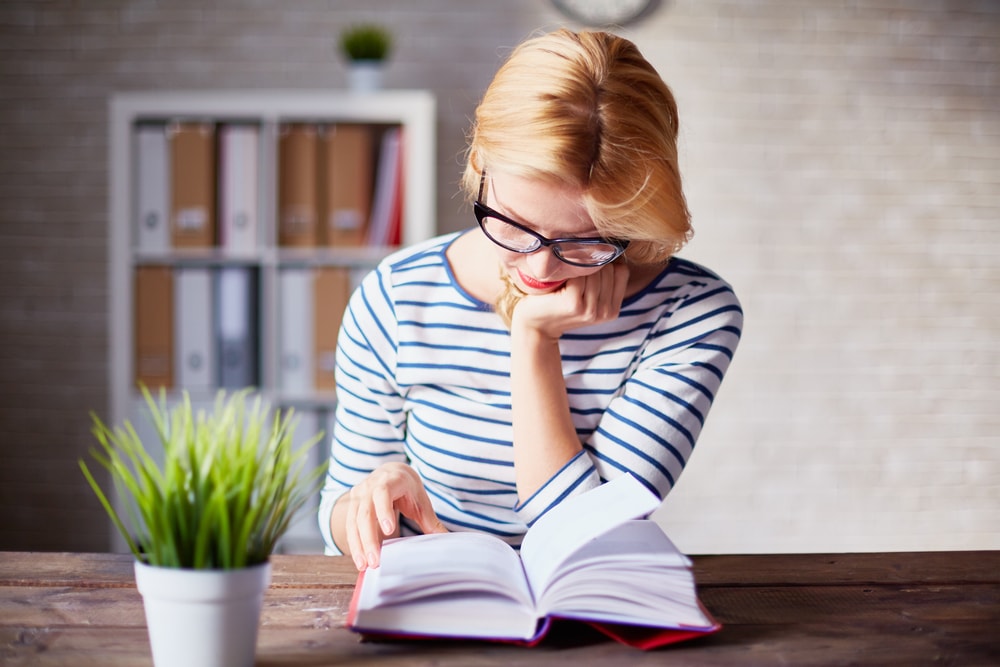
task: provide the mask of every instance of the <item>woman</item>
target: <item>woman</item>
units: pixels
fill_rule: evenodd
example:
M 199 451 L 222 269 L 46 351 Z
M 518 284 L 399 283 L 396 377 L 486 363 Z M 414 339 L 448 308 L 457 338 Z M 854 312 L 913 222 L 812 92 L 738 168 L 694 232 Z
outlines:
M 730 286 L 709 271 L 673 256 L 690 236 L 690 223 L 677 165 L 677 107 L 669 89 L 632 43 L 613 34 L 558 31 L 523 42 L 501 67 L 476 112 L 463 182 L 480 228 L 443 236 L 396 253 L 366 278 L 351 300 L 340 335 L 337 370 L 338 398 L 330 470 L 321 500 L 320 523 L 329 553 L 350 553 L 359 569 L 378 566 L 381 542 L 391 535 L 452 530 L 484 530 L 516 545 L 533 521 L 562 500 L 629 471 L 663 498 L 674 485 L 688 458 L 737 345 L 743 314 Z

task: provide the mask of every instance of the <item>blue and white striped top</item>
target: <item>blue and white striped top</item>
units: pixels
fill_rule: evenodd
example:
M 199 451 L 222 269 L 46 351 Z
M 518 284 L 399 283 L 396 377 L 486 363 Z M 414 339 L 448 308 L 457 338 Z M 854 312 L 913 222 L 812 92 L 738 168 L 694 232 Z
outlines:
M 407 461 L 420 473 L 439 518 L 448 529 L 490 532 L 517 546 L 531 523 L 559 501 L 629 471 L 662 498 L 674 486 L 690 454 L 737 346 L 742 328 L 742 309 L 731 287 L 716 275 L 691 262 L 676 258 L 641 292 L 624 300 L 618 320 L 567 332 L 559 342 L 572 417 L 584 450 L 529 499 L 518 504 L 513 465 L 509 332 L 490 305 L 473 298 L 458 285 L 444 254 L 457 232 L 394 253 L 365 278 L 350 300 L 339 337 L 336 374 L 338 398 L 329 471 L 321 497 L 319 522 L 329 553 L 339 553 L 330 535 L 329 520 L 335 500 L 383 462 Z M 412 534 L 416 528 L 403 519 L 402 534 Z

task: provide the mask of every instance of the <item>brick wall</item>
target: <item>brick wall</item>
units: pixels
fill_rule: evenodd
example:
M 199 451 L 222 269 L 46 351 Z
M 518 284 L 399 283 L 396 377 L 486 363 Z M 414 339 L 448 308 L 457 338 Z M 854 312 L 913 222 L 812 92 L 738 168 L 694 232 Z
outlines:
M 1000 177 L 1000 15 L 996 3 L 907 0 L 812 1 L 672 0 L 647 21 L 627 30 L 674 88 L 682 110 L 683 166 L 698 235 L 685 254 L 723 273 L 737 288 L 747 312 L 745 340 L 687 473 L 659 515 L 681 547 L 692 552 L 1000 547 L 1000 492 L 998 320 Z M 124 1 L 101 3 L 8 0 L 0 5 L 0 429 L 0 549 L 105 549 L 108 524 L 75 465 L 91 444 L 87 411 L 107 411 L 106 98 L 113 91 L 136 89 L 340 88 L 347 78 L 332 43 L 342 26 L 376 16 L 396 30 L 400 43 L 386 85 L 432 89 L 439 98 L 438 208 L 442 232 L 467 227 L 470 216 L 454 193 L 467 120 L 504 51 L 535 28 L 555 25 L 560 19 L 543 1 L 378 0 L 223 3 Z
M 496 69 L 500 48 L 519 42 L 534 26 L 532 0 L 506 2 L 429 0 L 413 3 L 399 0 L 259 2 L 249 5 L 238 0 L 210 3 L 193 0 L 83 3 L 67 0 L 6 0 L 0 4 L 0 435 L 0 549 L 105 549 L 109 539 L 108 522 L 76 465 L 92 445 L 88 411 L 107 416 L 107 98 L 114 91 L 147 89 L 285 88 L 328 89 L 346 86 L 346 71 L 333 44 L 344 26 L 377 17 L 396 31 L 398 46 L 385 80 L 388 87 L 430 88 L 439 96 L 438 205 L 442 230 L 468 226 L 471 214 L 454 194 L 467 121 L 484 86 Z
M 632 33 L 678 94 L 682 114 L 687 184 L 697 232 L 687 254 L 716 268 L 734 283 L 746 310 L 745 339 L 691 465 L 659 515 L 683 548 L 694 552 L 989 548 L 1000 547 L 1000 333 L 1000 7 L 994 2 L 869 1 L 853 2 L 690 2 L 676 2 Z

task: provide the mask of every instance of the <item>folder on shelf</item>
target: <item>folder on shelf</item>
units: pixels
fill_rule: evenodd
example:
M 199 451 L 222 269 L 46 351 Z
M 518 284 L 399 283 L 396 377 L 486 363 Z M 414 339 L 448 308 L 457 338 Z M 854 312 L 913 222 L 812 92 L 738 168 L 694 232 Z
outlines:
M 135 269 L 135 321 L 134 325 L 135 379 L 137 385 L 143 384 L 151 389 L 164 388 L 170 389 L 174 386 L 173 339 L 173 277 L 171 268 L 164 266 L 140 266 Z
M 278 278 L 279 301 L 278 307 L 279 327 L 279 389 L 284 395 L 309 395 L 314 391 L 313 294 L 313 269 L 306 268 L 282 269 Z
M 342 267 L 322 267 L 316 271 L 313 306 L 314 318 L 315 370 L 315 386 L 317 390 L 333 390 L 335 386 L 335 372 L 337 340 L 344 312 L 352 291 L 351 271 Z
M 194 392 L 204 392 L 214 389 L 216 385 L 216 366 L 213 330 L 213 308 L 212 271 L 207 268 L 177 268 L 174 273 L 174 317 L 176 349 L 175 362 L 175 375 L 178 388 Z
M 368 244 L 372 246 L 385 246 L 393 244 L 394 227 L 399 227 L 401 221 L 392 219 L 401 212 L 402 190 L 402 130 L 398 127 L 391 127 L 383 134 L 377 168 L 377 173 L 373 198 L 371 218 L 368 233 Z
M 372 126 L 361 124 L 333 124 L 323 128 L 320 145 L 320 202 L 322 241 L 329 246 L 356 246 L 365 244 L 372 200 L 374 145 Z
M 166 126 L 162 124 L 139 124 L 135 130 L 136 187 L 135 226 L 135 245 L 138 250 L 144 252 L 167 252 L 170 247 L 170 239 L 168 193 L 170 189 L 168 148 Z
M 218 346 L 218 359 L 219 387 L 227 389 L 239 389 L 258 385 L 257 312 L 257 294 L 255 272 L 252 268 L 227 266 L 216 270 L 216 330 Z
M 219 245 L 228 252 L 234 254 L 249 254 L 256 250 L 258 241 L 258 184 L 259 126 L 247 124 L 222 125 L 219 132 Z
M 318 149 L 318 127 L 312 124 L 285 124 L 279 130 L 278 200 L 278 237 L 280 246 L 308 247 L 317 245 L 318 207 L 317 185 Z
M 209 247 L 214 245 L 216 232 L 215 215 L 216 166 L 215 161 L 215 129 L 212 123 L 185 123 L 171 123 L 168 129 L 168 140 L 170 145 L 171 219 L 171 231 L 172 245 L 179 248 Z
M 322 538 L 316 518 L 319 507 L 319 493 L 311 495 L 301 508 L 294 514 L 288 529 L 280 540 L 281 553 L 315 553 L 322 552 L 323 546 Z M 293 437 L 293 447 L 296 452 L 300 451 L 322 431 L 325 435 L 320 441 L 313 443 L 311 448 L 303 455 L 303 469 L 312 469 L 319 465 L 329 449 L 326 443 L 327 435 L 331 433 L 325 423 L 326 412 L 321 410 L 302 410 L 296 412 L 297 423 Z
M 388 239 L 388 246 L 398 246 L 402 244 L 403 216 L 403 210 L 405 195 L 405 180 L 404 176 L 405 148 L 402 129 L 400 135 L 398 151 L 395 157 L 396 179 L 396 186 L 393 192 L 392 205 L 390 216 Z

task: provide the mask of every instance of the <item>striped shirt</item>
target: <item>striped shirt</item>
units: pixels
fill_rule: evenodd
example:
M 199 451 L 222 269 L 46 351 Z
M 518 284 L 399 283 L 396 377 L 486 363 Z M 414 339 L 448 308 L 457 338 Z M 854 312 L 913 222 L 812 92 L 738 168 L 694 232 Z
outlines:
M 335 501 L 382 463 L 405 461 L 418 471 L 440 520 L 450 530 L 473 530 L 493 534 L 516 546 L 532 522 L 562 500 L 629 471 L 662 498 L 672 489 L 692 451 L 738 343 L 742 325 L 742 308 L 729 284 L 693 262 L 674 258 L 644 290 L 624 300 L 617 320 L 566 332 L 559 342 L 572 419 L 584 449 L 529 498 L 519 504 L 514 475 L 511 413 L 510 334 L 491 307 L 461 289 L 444 255 L 457 233 L 439 237 L 392 254 L 364 279 L 349 301 L 338 343 L 336 377 L 338 394 L 329 470 L 321 498 L 319 521 L 328 553 L 339 553 L 330 535 L 329 520 Z M 404 535 L 417 531 L 404 517 L 401 528 Z

